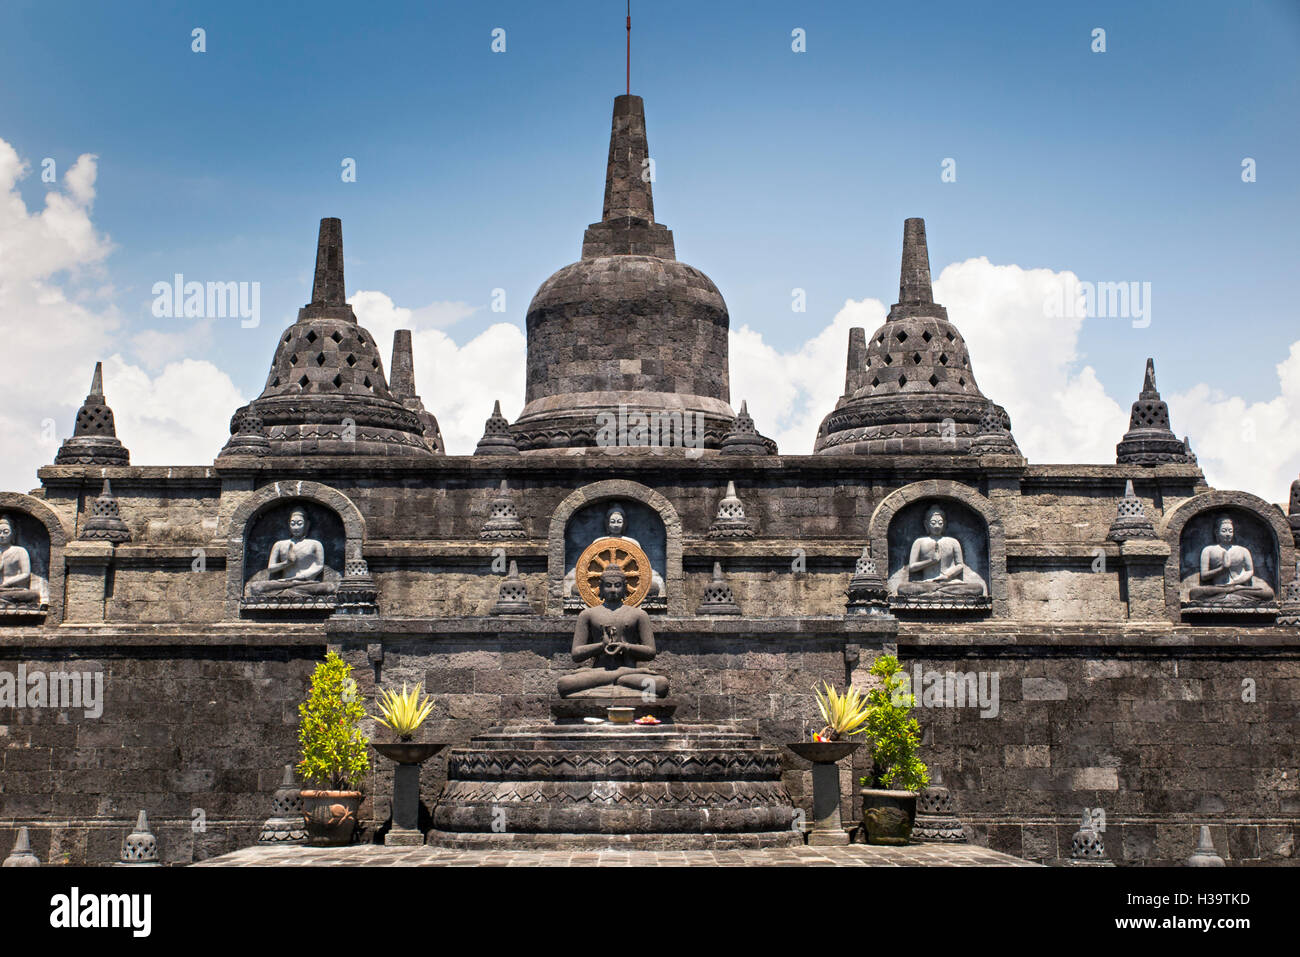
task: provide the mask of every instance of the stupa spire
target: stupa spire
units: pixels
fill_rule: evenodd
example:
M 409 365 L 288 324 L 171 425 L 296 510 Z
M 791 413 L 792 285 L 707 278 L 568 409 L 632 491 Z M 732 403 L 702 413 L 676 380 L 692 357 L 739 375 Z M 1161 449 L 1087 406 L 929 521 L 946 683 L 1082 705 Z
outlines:
M 932 303 L 933 297 L 924 219 L 919 218 L 909 218 L 904 221 L 904 237 L 901 261 L 899 303 Z
M 640 219 L 652 223 L 654 219 L 652 185 L 648 172 L 649 155 L 643 98 L 629 94 L 616 97 L 614 106 L 606 178 L 602 220 L 606 222 L 626 218 Z
M 652 190 L 652 165 L 649 152 L 643 99 L 639 96 L 626 94 L 615 98 L 611 124 L 610 148 L 608 153 L 602 221 L 588 227 L 584 236 L 583 259 L 612 255 L 647 255 L 674 260 L 675 254 L 671 231 L 655 223 Z
M 923 218 L 907 218 L 904 223 L 903 245 L 901 259 L 898 300 L 891 309 L 888 318 L 893 319 L 916 316 L 947 318 L 946 308 L 934 303 L 925 222 Z
M 1151 398 L 1158 399 L 1160 398 L 1156 383 L 1153 358 L 1149 357 L 1146 362 L 1143 387 L 1140 394 L 1142 398 L 1147 399 Z
M 406 329 L 395 330 L 392 354 L 390 388 L 394 396 L 403 399 L 416 396 L 413 362 L 413 355 L 411 331 Z
M 426 409 L 416 390 L 413 357 L 412 334 L 408 329 L 395 330 L 390 368 L 391 373 L 390 390 L 393 396 L 420 419 L 427 444 L 434 453 L 445 453 L 445 446 L 436 417 Z
M 92 377 L 92 382 L 88 393 L 88 397 L 104 398 L 102 370 L 102 361 L 96 362 Z
M 320 223 L 315 271 L 311 302 L 312 306 L 341 306 L 346 304 L 343 252 L 341 229 L 341 220 L 337 218 L 323 218 Z
M 863 373 L 866 367 L 867 355 L 866 328 L 858 327 L 850 328 L 846 372 L 845 395 L 852 395 L 862 387 Z

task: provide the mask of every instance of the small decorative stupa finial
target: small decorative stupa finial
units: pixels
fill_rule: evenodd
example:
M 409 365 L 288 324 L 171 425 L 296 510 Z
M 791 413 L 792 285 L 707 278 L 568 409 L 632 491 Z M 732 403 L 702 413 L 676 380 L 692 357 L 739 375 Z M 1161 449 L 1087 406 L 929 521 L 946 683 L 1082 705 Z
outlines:
M 708 532 L 708 537 L 714 539 L 729 539 L 752 538 L 754 534 L 753 525 L 746 515 L 743 504 L 737 495 L 733 479 L 728 481 L 724 495 L 719 504 L 715 518 Z
M 855 564 L 854 573 L 849 583 L 846 610 L 849 615 L 869 615 L 875 617 L 889 617 L 887 585 L 872 556 L 870 545 L 866 544 Z
M 86 520 L 79 538 L 83 541 L 102 541 L 118 544 L 129 542 L 131 538 L 131 533 L 121 517 L 118 503 L 112 492 L 110 481 L 105 475 L 101 492 L 90 504 L 90 515 Z
M 533 610 L 528 599 L 527 586 L 519 575 L 516 560 L 512 559 L 509 563 L 508 572 L 499 589 L 498 599 L 489 612 L 493 615 L 524 615 L 531 614 Z
M 1072 836 L 1070 861 L 1071 865 L 1114 866 L 1107 856 L 1101 831 L 1098 827 L 1092 810 L 1084 809 L 1082 816 L 1080 829 Z
M 1120 542 L 1133 539 L 1153 539 L 1157 537 L 1153 524 L 1147 515 L 1142 500 L 1135 495 L 1132 479 L 1127 479 L 1124 493 L 1117 506 L 1117 514 L 1110 527 L 1107 538 L 1112 541 Z
M 489 509 L 489 517 L 480 530 L 480 540 L 501 540 L 522 539 L 527 537 L 514 500 L 510 493 L 506 479 L 502 479 L 497 497 L 492 500 Z
M 742 400 L 740 411 L 737 415 L 732 428 L 724 437 L 721 444 L 720 455 L 776 455 L 776 446 L 773 441 L 763 436 L 757 431 L 754 422 L 747 409 L 747 401 Z
M 304 807 L 300 789 L 295 782 L 292 766 L 287 763 L 283 769 L 281 783 L 274 793 L 272 800 L 271 815 L 263 824 L 257 843 L 265 845 L 294 845 L 306 843 L 307 837 L 303 812 Z
M 931 766 L 930 784 L 917 797 L 915 824 L 912 833 L 912 840 L 949 844 L 968 843 L 965 829 L 957 815 L 954 801 L 948 788 L 944 785 L 940 768 Z
M 1178 439 L 1172 431 L 1167 403 L 1162 400 L 1156 386 L 1153 358 L 1147 358 L 1142 389 L 1132 406 L 1129 429 L 1117 447 L 1117 463 L 1127 465 L 1190 464 L 1196 462 L 1187 443 Z
M 517 444 L 509 427 L 509 423 L 502 414 L 499 400 L 495 400 L 493 413 L 486 421 L 484 434 L 475 449 L 474 455 L 516 455 L 520 454 Z
M 733 593 L 722 572 L 721 563 L 715 561 L 711 581 L 705 588 L 703 599 L 696 611 L 697 616 L 741 615 L 741 610 L 735 601 Z
M 1218 854 L 1213 842 L 1209 825 L 1200 825 L 1198 846 L 1186 862 L 1186 866 L 1197 867 L 1227 867 L 1224 859 Z
M 150 829 L 146 812 L 143 808 L 139 813 L 135 829 L 123 839 L 119 864 L 135 866 L 160 866 L 158 841 Z
M 1009 429 L 1009 417 L 1005 411 L 988 399 L 977 430 L 967 451 L 971 455 L 998 454 L 1020 456 L 1021 453 Z
M 89 392 L 76 416 L 73 435 L 62 444 L 55 458 L 55 465 L 97 465 L 102 466 L 129 465 L 129 453 L 116 436 L 114 415 L 105 398 L 103 382 L 102 362 L 96 362 Z
M 1 867 L 40 867 L 40 860 L 31 849 L 29 832 L 28 827 L 22 826 L 18 830 L 13 848 L 9 856 L 5 858 Z

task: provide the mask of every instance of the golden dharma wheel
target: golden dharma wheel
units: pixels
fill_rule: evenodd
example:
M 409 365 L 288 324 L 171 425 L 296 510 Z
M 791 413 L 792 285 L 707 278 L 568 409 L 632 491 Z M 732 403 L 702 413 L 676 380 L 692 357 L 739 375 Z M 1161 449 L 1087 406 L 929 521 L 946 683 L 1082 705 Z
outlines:
M 627 585 L 627 593 L 624 599 L 625 604 L 636 606 L 647 596 L 652 584 L 652 572 L 649 559 L 641 548 L 627 539 L 616 537 L 604 537 L 596 540 L 584 550 L 578 560 L 575 570 L 576 585 L 583 600 L 589 607 L 601 604 L 599 589 L 601 576 L 607 567 L 614 564 L 623 571 Z

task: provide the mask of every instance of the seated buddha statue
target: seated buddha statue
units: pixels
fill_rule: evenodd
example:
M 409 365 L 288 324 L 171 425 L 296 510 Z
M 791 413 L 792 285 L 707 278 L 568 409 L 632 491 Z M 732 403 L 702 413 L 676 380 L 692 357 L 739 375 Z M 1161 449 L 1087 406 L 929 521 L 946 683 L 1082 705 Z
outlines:
M 612 565 L 603 570 L 599 589 L 602 603 L 585 609 L 578 615 L 572 645 L 572 656 L 575 662 L 585 666 L 558 679 L 557 688 L 560 697 L 567 697 L 586 690 L 602 688 L 627 688 L 641 693 L 644 698 L 660 700 L 668 694 L 668 679 L 642 666 L 654 659 L 657 653 L 649 617 L 642 608 L 622 604 L 627 591 L 626 579 L 621 569 Z
M 1216 542 L 1201 550 L 1198 584 L 1192 586 L 1188 593 L 1189 601 L 1197 603 L 1262 604 L 1274 599 L 1274 590 L 1267 582 L 1255 575 L 1252 555 L 1246 547 L 1234 543 L 1235 531 L 1232 519 L 1222 515 L 1215 524 Z
M 15 525 L 7 515 L 0 517 L 0 604 L 11 606 L 38 605 L 43 601 L 41 592 L 32 586 L 31 562 L 28 551 L 17 543 Z
M 605 520 L 605 536 L 623 539 L 641 549 L 640 542 L 636 539 L 623 534 L 626 527 L 626 514 L 622 505 L 615 503 L 607 509 Z M 664 580 L 657 570 L 651 569 L 652 577 L 650 589 L 645 597 L 650 598 L 666 595 Z M 579 594 L 576 582 L 576 565 L 566 572 L 563 586 L 565 595 L 578 598 Z
M 290 538 L 276 542 L 271 550 L 265 576 L 254 576 L 245 589 L 250 597 L 313 597 L 332 594 L 337 591 L 337 581 L 325 581 L 326 569 L 323 546 L 320 541 L 306 537 L 310 526 L 305 511 L 295 507 L 288 521 Z
M 987 587 L 982 577 L 965 564 L 961 545 L 957 539 L 946 535 L 946 515 L 940 506 L 934 505 L 926 513 L 925 524 L 928 534 L 915 540 L 911 547 L 905 578 L 898 586 L 898 595 L 903 597 L 945 599 L 966 599 L 987 595 Z

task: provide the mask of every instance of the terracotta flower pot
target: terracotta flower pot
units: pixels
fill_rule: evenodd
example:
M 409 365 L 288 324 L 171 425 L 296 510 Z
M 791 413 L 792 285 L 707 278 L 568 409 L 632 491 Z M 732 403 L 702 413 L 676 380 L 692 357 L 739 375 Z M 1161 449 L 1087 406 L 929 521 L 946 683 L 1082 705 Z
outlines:
M 912 791 L 865 788 L 858 790 L 862 800 L 863 822 L 867 843 L 875 845 L 903 846 L 909 843 L 916 812 L 917 793 Z
M 309 845 L 317 846 L 341 846 L 351 843 L 356 828 L 358 810 L 362 799 L 361 791 L 343 791 L 302 789 L 301 793 Z

